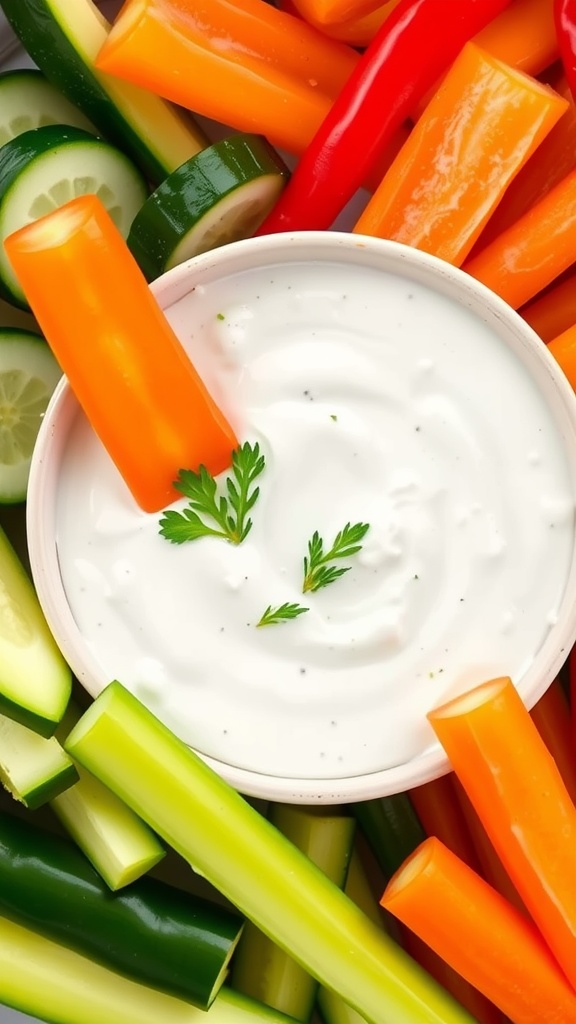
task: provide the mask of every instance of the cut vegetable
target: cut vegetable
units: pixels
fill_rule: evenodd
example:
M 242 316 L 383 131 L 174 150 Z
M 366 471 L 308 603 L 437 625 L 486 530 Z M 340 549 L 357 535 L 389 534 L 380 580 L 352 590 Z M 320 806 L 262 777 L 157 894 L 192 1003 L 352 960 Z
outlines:
M 77 783 L 50 801 L 52 809 L 66 830 L 111 890 L 115 891 L 133 882 L 145 874 L 164 858 L 166 851 L 156 834 L 122 801 L 96 778 L 79 765 L 75 765 L 79 777 Z M 55 735 L 61 743 L 81 716 L 81 710 L 71 698 Z
M 153 280 L 165 271 L 198 254 L 229 242 L 249 237 L 271 209 L 289 176 L 288 169 L 270 144 L 260 135 L 238 134 L 208 147 L 170 175 L 147 200 L 135 217 L 128 238 L 128 245 L 148 280 Z
M 99 199 L 91 195 L 80 197 L 7 238 L 4 245 L 37 318 L 86 415 L 138 504 L 146 511 L 155 512 L 174 501 L 179 494 L 172 485 L 182 467 L 197 471 L 201 463 L 213 476 L 227 468 L 238 445 L 234 432 L 206 389 L 121 236 Z M 78 344 L 78 324 L 82 324 L 82 345 Z M 95 305 L 103 314 L 92 316 Z
M 394 795 L 360 802 L 353 805 L 353 811 L 385 878 L 390 877 L 409 853 L 413 851 L 426 836 L 406 793 Z
M 0 716 L 0 781 L 15 799 L 31 809 L 35 809 L 52 799 L 75 783 L 78 778 L 78 773 L 71 758 L 67 755 L 55 737 L 43 737 L 1 714 Z
M 184 999 L 205 1010 L 211 1005 L 224 980 L 230 958 L 241 934 L 243 919 L 228 909 L 154 879 L 141 879 L 123 893 L 112 894 L 74 843 L 4 813 L 0 818 L 0 914 L 135 980 Z
M 576 1024 L 576 995 L 551 955 L 538 930 L 436 838 L 428 838 L 391 879 L 382 898 L 382 905 L 425 941 L 453 968 L 488 997 L 516 1024 Z
M 291 1024 L 290 1019 L 225 988 L 221 990 L 208 1011 L 199 1009 L 188 1002 L 134 981 L 5 918 L 0 918 L 0 1002 L 51 1024 L 202 1024 Z
M 0 73 L 0 146 L 26 131 L 51 124 L 74 126 L 95 134 L 96 130 L 87 117 L 72 103 L 37 69 L 26 68 Z
M 576 887 L 575 883 L 576 811 L 557 767 L 511 680 L 505 677 L 489 681 L 433 710 L 428 718 L 470 800 L 482 822 L 498 856 L 535 923 L 571 983 L 576 987 Z
M 26 496 L 31 457 L 36 439 L 47 405 L 62 374 L 61 370 L 46 342 L 37 334 L 15 328 L 0 328 L 0 503 L 23 502 Z
M 481 871 L 477 852 L 455 790 L 453 772 L 445 775 L 410 790 L 409 797 L 427 836 L 434 836 L 438 838 L 462 860 L 475 870 Z
M 31 582 L 4 532 L 0 530 L 0 712 L 44 736 L 51 736 L 64 713 L 71 691 L 71 674 L 48 628 Z
M 72 103 L 76 104 L 107 139 L 128 153 L 146 176 L 155 184 L 209 143 L 206 137 L 190 118 L 183 117 L 180 111 L 153 94 L 99 72 L 94 65 L 96 56 L 111 27 L 92 0 L 2 0 L 2 10 L 27 51 L 38 66 Z
M 471 1018 L 430 979 L 312 863 L 119 683 L 114 681 L 96 699 L 65 741 L 68 752 L 109 786 L 249 918 L 321 981 L 335 990 L 369 1020 L 379 1024 L 388 1020 L 411 1024 L 471 1024 Z
M 519 310 L 520 314 L 544 341 L 548 343 L 576 323 L 576 264 L 572 264 L 568 270 L 556 281 Z
M 0 242 L 25 225 L 62 206 L 76 196 L 90 194 L 98 196 L 124 237 L 128 235 L 132 221 L 148 195 L 147 184 L 138 170 L 125 155 L 114 147 L 82 130 L 71 127 L 50 125 L 21 134 L 0 149 Z M 27 299 L 2 245 L 0 245 L 0 281 L 6 298 L 24 308 L 28 307 Z

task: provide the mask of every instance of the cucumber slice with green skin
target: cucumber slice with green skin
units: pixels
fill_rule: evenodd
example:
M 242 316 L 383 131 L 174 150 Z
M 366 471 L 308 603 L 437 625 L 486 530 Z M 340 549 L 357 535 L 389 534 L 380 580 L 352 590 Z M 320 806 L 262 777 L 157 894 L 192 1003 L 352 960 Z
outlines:
M 207 138 L 191 119 L 183 115 L 176 107 L 147 91 L 99 72 L 93 65 L 111 27 L 92 0 L 2 0 L 2 9 L 12 28 L 33 60 L 46 76 L 73 103 L 77 105 L 106 138 L 128 154 L 154 184 L 161 181 L 171 172 L 209 143 Z
M 113 682 L 102 691 L 68 736 L 65 746 L 69 753 L 115 791 L 175 849 L 266 934 L 287 951 L 319 981 L 339 994 L 372 1024 L 400 1021 L 404 1024 L 472 1024 L 472 1018 L 305 856 L 118 682 Z
M 136 982 L 5 918 L 0 918 L 0 1003 L 52 1024 L 184 1024 L 295 1024 L 290 1018 L 223 987 L 208 1011 L 202 1010 L 185 1001 Z
M 5 534 L 0 529 L 0 713 L 22 724 L 43 736 L 52 736 L 64 714 L 71 692 L 71 672 L 54 641 L 42 612 L 32 583 Z
M 31 809 L 36 809 L 55 797 L 73 785 L 78 780 L 78 774 L 73 762 L 54 737 L 45 738 L 4 716 L 0 715 L 0 781 L 15 799 Z
M 85 769 L 77 765 L 78 780 L 74 786 L 56 796 L 51 802 L 51 807 L 61 823 L 110 889 L 116 891 L 140 878 L 165 857 L 166 850 L 155 833 L 120 799 Z M 81 716 L 81 710 L 72 698 L 56 731 L 56 738 L 62 742 Z
M 35 69 L 20 69 L 0 73 L 0 146 L 26 131 L 51 124 L 69 125 L 81 128 L 96 135 L 96 129 L 77 107 L 64 97 L 54 85 L 47 80 L 43 73 Z
M 272 146 L 261 136 L 253 134 L 238 134 L 211 145 L 168 176 L 146 201 L 134 219 L 128 238 L 128 245 L 148 280 L 153 280 L 165 271 L 198 254 L 229 242 L 249 237 L 263 221 L 278 197 L 289 177 L 288 169 Z
M 73 843 L 36 826 L 29 821 L 6 814 L 0 816 L 0 914 L 135 980 L 184 999 L 205 1010 L 211 1005 L 222 985 L 228 964 L 244 925 L 243 919 L 232 911 L 155 879 L 145 878 L 134 883 L 126 892 L 113 895 Z
M 10 504 L 25 501 L 31 458 L 38 431 L 47 406 L 53 392 L 62 375 L 62 371 L 47 344 L 40 335 L 17 328 L 0 328 L 0 504 Z
M 132 221 L 148 195 L 147 183 L 135 166 L 120 150 L 78 128 L 56 125 L 49 125 L 23 133 L 0 148 L 0 244 L 13 232 L 79 195 L 92 193 L 98 196 L 123 235 L 127 237 Z M 2 245 L 0 245 L 0 284 L 7 299 L 24 309 L 28 304 Z

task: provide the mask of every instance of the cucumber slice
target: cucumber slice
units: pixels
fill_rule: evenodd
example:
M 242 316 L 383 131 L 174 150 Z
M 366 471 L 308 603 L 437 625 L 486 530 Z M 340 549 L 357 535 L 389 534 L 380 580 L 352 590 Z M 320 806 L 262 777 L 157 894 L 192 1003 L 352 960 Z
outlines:
M 12 28 L 33 60 L 55 86 L 81 109 L 106 138 L 128 154 L 153 183 L 160 182 L 171 172 L 209 143 L 207 138 L 194 122 L 173 105 L 145 90 L 102 73 L 93 64 L 109 32 L 111 26 L 91 0 L 2 0 L 2 9 Z
M 138 170 L 120 150 L 80 129 L 58 125 L 50 125 L 28 131 L 11 140 L 0 149 L 0 243 L 16 230 L 80 195 L 92 193 L 99 197 L 123 235 L 127 237 L 133 219 L 148 195 L 147 183 Z M 23 308 L 29 307 L 3 247 L 0 245 L 0 285 L 7 299 Z
M 26 131 L 50 124 L 70 125 L 81 128 L 96 135 L 96 130 L 89 120 L 48 81 L 40 70 L 28 68 L 0 73 L 0 146 Z
M 78 774 L 72 760 L 54 737 L 45 738 L 7 717 L 0 715 L 0 781 L 15 799 L 31 809 L 35 809 L 62 793 L 76 782 Z
M 4 533 L 0 529 L 0 713 L 17 721 L 43 736 L 51 736 L 63 715 L 71 693 L 71 672 L 55 643 L 44 617 L 32 584 L 15 552 Z
M 134 220 L 128 238 L 128 245 L 148 280 L 153 280 L 165 271 L 196 255 L 229 242 L 249 237 L 263 221 L 275 202 L 288 179 L 289 170 L 271 145 L 261 136 L 253 134 L 239 134 L 213 144 L 191 159 L 166 178 L 144 204 Z
M 16 328 L 0 328 L 0 505 L 25 501 L 31 458 L 38 431 L 50 398 L 63 373 L 44 339 L 35 333 Z

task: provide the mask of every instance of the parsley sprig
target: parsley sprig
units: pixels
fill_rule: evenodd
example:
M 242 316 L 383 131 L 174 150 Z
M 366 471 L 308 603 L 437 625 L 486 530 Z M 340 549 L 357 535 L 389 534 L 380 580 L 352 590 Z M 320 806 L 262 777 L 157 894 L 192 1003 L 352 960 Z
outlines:
M 293 603 L 285 603 L 275 608 L 269 605 L 256 625 L 259 627 L 270 625 L 294 619 L 304 613 L 308 612 L 309 608 Z
M 226 493 L 220 492 L 217 480 L 202 465 L 197 473 L 190 470 L 181 470 L 174 485 L 179 492 L 189 499 L 188 506 L 181 512 L 174 510 L 166 510 L 160 522 L 160 534 L 172 543 L 180 544 L 207 536 L 221 537 L 237 545 L 245 539 L 252 526 L 252 520 L 248 516 L 259 496 L 260 490 L 254 483 L 265 467 L 265 457 L 261 455 L 259 445 L 246 442 L 232 453 L 232 470 L 222 483 Z
M 304 557 L 304 576 L 302 593 L 314 592 L 334 582 L 343 575 L 350 570 L 350 566 L 335 566 L 328 563 L 338 560 L 348 558 L 362 549 L 362 542 L 369 528 L 369 524 L 357 523 L 353 525 L 347 523 L 343 529 L 338 533 L 329 551 L 324 552 L 324 541 L 316 530 L 308 544 L 308 555 Z

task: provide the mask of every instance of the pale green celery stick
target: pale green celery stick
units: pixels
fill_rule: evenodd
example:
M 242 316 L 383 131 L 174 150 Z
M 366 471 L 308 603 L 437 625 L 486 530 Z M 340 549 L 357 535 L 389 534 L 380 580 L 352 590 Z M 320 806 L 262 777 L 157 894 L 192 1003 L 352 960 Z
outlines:
M 46 738 L 4 715 L 0 715 L 0 781 L 15 799 L 31 809 L 36 809 L 74 784 L 78 778 L 78 773 L 72 760 L 54 737 Z
M 145 874 L 166 855 L 166 850 L 154 832 L 113 792 L 77 763 L 78 780 L 76 784 L 50 801 L 50 806 L 64 827 L 84 853 L 111 890 L 118 890 Z M 81 716 L 82 710 L 71 700 L 56 735 L 63 740 Z
M 0 1003 L 53 1024 L 290 1024 L 288 1017 L 222 987 L 208 1011 L 202 1010 L 181 999 L 131 980 L 73 951 L 4 918 L 0 918 Z
M 105 688 L 72 731 L 65 744 L 69 753 L 113 789 L 201 874 L 323 984 L 337 992 L 373 1024 L 472 1024 L 472 1018 L 380 929 L 304 855 L 117 681 Z
M 304 968 L 252 923 L 247 922 L 232 962 L 232 983 L 234 988 L 301 1021 L 307 1021 L 311 1016 L 319 983 Z M 292 806 L 284 804 L 272 804 L 268 818 L 288 839 L 304 853 L 339 887 L 343 885 L 351 852 L 355 830 L 355 819 L 338 814 L 334 810 Z

